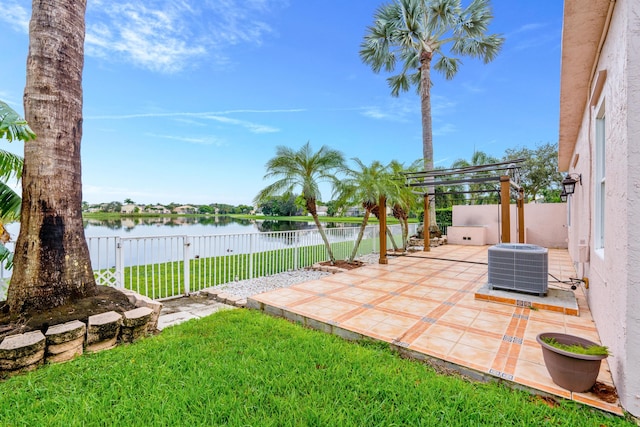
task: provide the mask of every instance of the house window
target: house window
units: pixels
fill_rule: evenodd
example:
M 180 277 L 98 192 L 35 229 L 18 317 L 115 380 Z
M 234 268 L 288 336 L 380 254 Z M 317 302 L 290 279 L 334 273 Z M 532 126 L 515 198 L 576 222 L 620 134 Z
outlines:
M 603 250 L 605 242 L 605 202 L 606 196 L 605 186 L 606 182 L 605 163 L 606 144 L 605 125 L 605 106 L 603 101 L 596 117 L 595 128 L 595 184 L 595 208 L 594 212 L 595 220 L 595 234 L 594 239 L 595 249 Z

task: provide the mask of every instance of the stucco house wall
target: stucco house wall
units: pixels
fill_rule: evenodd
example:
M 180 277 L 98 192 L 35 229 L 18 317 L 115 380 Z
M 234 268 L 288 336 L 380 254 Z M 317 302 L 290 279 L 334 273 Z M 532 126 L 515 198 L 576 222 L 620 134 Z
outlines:
M 567 205 L 560 203 L 529 203 L 524 206 L 525 242 L 549 248 L 567 248 Z M 501 228 L 500 205 L 460 205 L 453 207 L 452 220 L 452 227 L 468 226 L 473 227 L 482 226 L 486 229 L 485 236 L 485 243 L 489 245 L 500 243 L 501 239 L 500 232 Z M 518 242 L 517 217 L 516 205 L 510 205 L 510 228 L 511 242 Z M 473 239 L 469 244 L 474 243 Z
M 569 251 L 580 277 L 588 278 L 587 300 L 603 344 L 608 346 L 614 356 L 608 360 L 621 403 L 633 415 L 640 416 L 640 3 L 636 0 L 599 0 L 587 3 L 576 0 L 565 0 L 562 69 L 560 149 L 559 164 L 560 170 L 581 176 L 582 183 L 568 200 L 569 220 L 568 229 Z M 599 248 L 596 242 L 596 166 L 596 119 L 603 110 L 605 115 L 605 143 L 604 248 Z M 589 40 L 600 40 L 591 45 L 592 60 L 581 63 L 587 55 L 582 51 Z M 573 120 L 571 111 L 577 104 L 582 110 L 579 120 Z M 579 92 L 567 86 L 582 83 L 586 89 Z

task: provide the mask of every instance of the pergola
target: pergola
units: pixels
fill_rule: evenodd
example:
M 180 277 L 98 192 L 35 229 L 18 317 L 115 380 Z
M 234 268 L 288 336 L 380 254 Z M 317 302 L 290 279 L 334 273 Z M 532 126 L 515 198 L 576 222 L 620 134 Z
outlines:
M 501 242 L 506 243 L 511 242 L 511 228 L 510 209 L 511 189 L 515 191 L 516 195 L 517 219 L 519 225 L 518 230 L 518 243 L 524 243 L 524 190 L 519 184 L 519 165 L 526 159 L 518 159 L 484 165 L 405 173 L 406 187 L 424 190 L 416 193 L 423 196 L 424 204 L 424 228 L 425 238 L 424 251 L 430 251 L 430 227 L 428 214 L 431 201 L 436 196 L 435 187 L 445 185 L 488 183 L 499 183 L 499 187 L 494 190 L 500 193 L 501 217 Z M 380 255 L 379 264 L 387 264 L 386 217 L 384 213 L 380 218 Z M 442 193 L 442 195 L 453 194 L 485 193 L 493 190 L 468 190 Z M 381 212 L 386 213 L 386 198 L 381 196 L 379 202 Z

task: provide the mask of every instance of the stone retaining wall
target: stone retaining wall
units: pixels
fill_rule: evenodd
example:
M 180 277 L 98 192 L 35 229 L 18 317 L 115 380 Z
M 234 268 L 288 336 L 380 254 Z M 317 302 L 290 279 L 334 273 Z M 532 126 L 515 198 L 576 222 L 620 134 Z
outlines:
M 45 362 L 52 363 L 65 362 L 83 354 L 83 352 L 95 352 L 109 349 L 115 347 L 119 343 L 132 343 L 143 336 L 156 330 L 162 304 L 158 302 L 129 290 L 121 289 L 136 308 L 121 314 L 112 311 L 88 317 L 87 324 L 77 320 L 49 327 L 44 334 L 40 331 L 34 331 L 5 337 L 0 344 L 0 377 L 33 370 Z

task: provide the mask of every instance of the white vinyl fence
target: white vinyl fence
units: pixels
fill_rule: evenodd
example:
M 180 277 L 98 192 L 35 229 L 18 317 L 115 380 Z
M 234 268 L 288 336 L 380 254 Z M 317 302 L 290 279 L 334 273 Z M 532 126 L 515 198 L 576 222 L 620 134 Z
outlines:
M 128 288 L 154 299 L 163 299 L 188 294 L 209 287 L 238 280 L 251 279 L 311 266 L 315 263 L 328 260 L 326 248 L 318 231 L 314 229 L 276 232 L 198 236 L 168 236 L 129 238 L 119 237 L 92 237 L 87 239 L 97 284 Z M 336 259 L 346 259 L 351 255 L 360 227 L 324 229 Z M 379 252 L 379 225 L 367 226 L 357 255 Z M 402 247 L 400 225 L 389 225 L 397 247 Z M 415 234 L 417 224 L 409 224 L 409 235 Z M 387 248 L 393 248 L 393 243 L 387 238 Z

